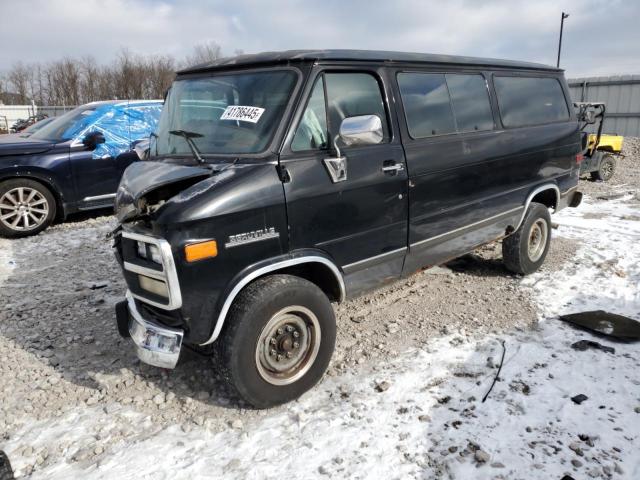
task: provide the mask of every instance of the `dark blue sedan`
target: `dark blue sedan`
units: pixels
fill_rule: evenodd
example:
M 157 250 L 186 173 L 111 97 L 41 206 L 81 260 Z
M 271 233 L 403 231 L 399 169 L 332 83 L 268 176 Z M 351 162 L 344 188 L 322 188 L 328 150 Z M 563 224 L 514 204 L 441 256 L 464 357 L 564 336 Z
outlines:
M 10 237 L 33 235 L 47 228 L 56 218 L 63 219 L 69 214 L 74 212 L 112 206 L 118 185 L 123 172 L 127 166 L 139 158 L 133 147 L 142 140 L 146 140 L 156 127 L 162 107 L 162 101 L 107 101 L 87 104 L 77 108 L 54 120 L 27 137 L 12 135 L 0 136 L 0 235 Z

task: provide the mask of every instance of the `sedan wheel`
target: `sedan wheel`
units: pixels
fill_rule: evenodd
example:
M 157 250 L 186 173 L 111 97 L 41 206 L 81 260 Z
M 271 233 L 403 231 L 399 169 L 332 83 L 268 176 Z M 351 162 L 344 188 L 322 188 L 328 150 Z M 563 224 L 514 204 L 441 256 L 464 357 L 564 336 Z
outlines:
M 47 227 L 52 221 L 55 216 L 55 202 L 50 192 L 42 185 L 34 181 L 24 179 L 15 179 L 0 184 L 0 235 L 12 237 L 18 237 L 36 234 Z
M 19 187 L 6 192 L 0 199 L 0 221 L 9 228 L 20 231 L 35 229 L 45 221 L 49 212 L 49 206 L 47 201 L 43 194 L 34 189 L 23 187 Z

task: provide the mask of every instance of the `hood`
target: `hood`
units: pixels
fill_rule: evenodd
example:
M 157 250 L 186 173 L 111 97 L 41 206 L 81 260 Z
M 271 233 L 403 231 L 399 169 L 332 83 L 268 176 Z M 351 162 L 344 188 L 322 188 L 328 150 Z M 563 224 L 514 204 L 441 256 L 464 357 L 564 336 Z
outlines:
M 186 166 L 154 161 L 134 162 L 125 170 L 116 195 L 115 208 L 117 219 L 122 223 L 142 215 L 152 213 L 153 209 L 157 209 L 167 199 L 194 184 L 210 176 L 216 172 L 205 166 Z
M 15 135 L 0 135 L 0 156 L 19 155 L 36 154 L 43 153 L 54 147 L 55 142 L 48 140 L 39 140 L 28 137 L 24 137 L 19 134 Z

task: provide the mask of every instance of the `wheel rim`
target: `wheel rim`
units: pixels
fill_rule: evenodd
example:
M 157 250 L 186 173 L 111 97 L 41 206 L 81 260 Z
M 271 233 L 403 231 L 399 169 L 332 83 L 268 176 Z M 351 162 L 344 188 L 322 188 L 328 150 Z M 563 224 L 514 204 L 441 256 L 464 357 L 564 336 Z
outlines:
M 613 163 L 610 161 L 606 161 L 601 164 L 601 170 L 603 179 L 606 180 L 610 179 L 613 174 Z
M 0 222 L 9 228 L 16 231 L 23 231 L 32 230 L 42 225 L 45 221 L 49 213 L 49 208 L 48 201 L 41 192 L 35 189 L 27 187 L 18 187 L 6 192 L 0 199 Z
M 538 219 L 532 224 L 529 235 L 528 248 L 528 254 L 530 261 L 535 262 L 539 260 L 543 254 L 546 247 L 548 232 L 548 227 L 547 222 L 542 219 Z
M 313 364 L 318 354 L 321 334 L 320 325 L 316 315 L 307 308 L 300 306 L 289 306 L 273 315 L 262 331 L 256 345 L 255 359 L 258 372 L 265 381 L 274 385 L 285 385 L 293 383 L 305 375 Z

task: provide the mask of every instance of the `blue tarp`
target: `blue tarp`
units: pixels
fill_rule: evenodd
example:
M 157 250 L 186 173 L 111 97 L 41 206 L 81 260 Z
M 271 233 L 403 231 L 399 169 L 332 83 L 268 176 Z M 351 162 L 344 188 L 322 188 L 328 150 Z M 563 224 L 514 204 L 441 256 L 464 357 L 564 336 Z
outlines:
M 76 138 L 80 140 L 89 132 L 98 131 L 104 134 L 105 143 L 97 146 L 93 153 L 93 158 L 101 158 L 108 156 L 115 158 L 119 155 L 131 149 L 132 143 L 141 139 L 148 138 L 151 132 L 155 131 L 160 115 L 162 107 L 162 102 L 132 102 L 112 104 L 97 105 L 95 109 L 87 110 L 85 115 L 71 126 L 64 134 L 66 138 Z

